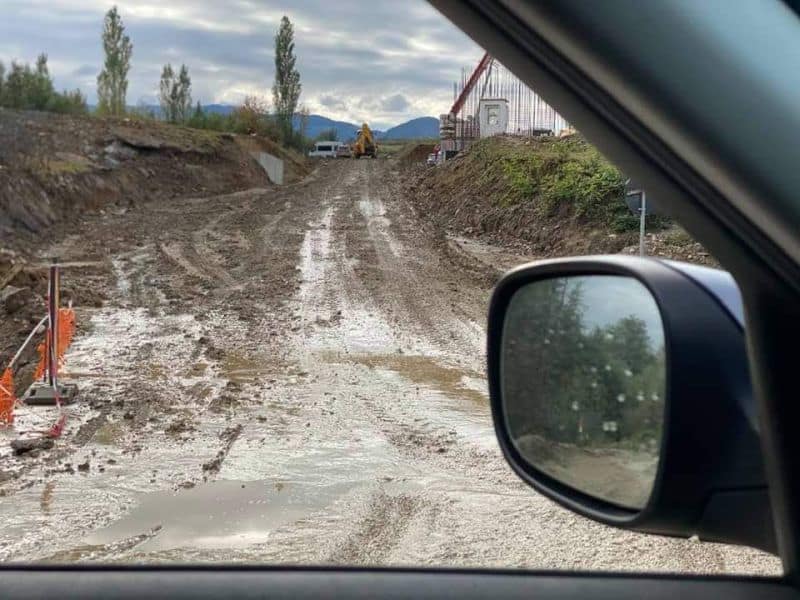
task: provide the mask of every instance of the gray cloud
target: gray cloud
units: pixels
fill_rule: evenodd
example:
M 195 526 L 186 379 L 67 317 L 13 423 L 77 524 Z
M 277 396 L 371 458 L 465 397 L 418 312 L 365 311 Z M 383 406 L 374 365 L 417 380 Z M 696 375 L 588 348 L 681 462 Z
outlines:
M 444 112 L 452 101 L 452 82 L 459 77 L 461 67 L 474 65 L 483 51 L 422 0 L 364 2 L 359 0 L 232 1 L 204 0 L 118 0 L 118 6 L 134 45 L 128 103 L 155 102 L 161 65 L 186 63 L 193 79 L 193 96 L 205 102 L 237 103 L 250 94 L 258 94 L 270 101 L 273 73 L 273 37 L 281 16 L 286 13 L 295 25 L 296 50 L 303 87 L 302 101 L 311 111 L 354 122 L 368 121 L 382 128 L 410 118 Z M 3 18 L 0 22 L 0 60 L 20 59 L 32 61 L 40 51 L 46 52 L 58 88 L 81 87 L 92 103 L 95 98 L 95 78 L 103 59 L 99 37 L 104 12 L 111 6 L 108 0 L 4 0 Z
M 98 67 L 91 65 L 83 65 L 72 71 L 71 76 L 77 78 L 82 78 L 97 75 L 98 71 Z
M 388 112 L 402 113 L 406 111 L 410 108 L 411 104 L 405 96 L 401 94 L 395 94 L 380 101 L 380 106 L 383 111 Z
M 347 110 L 346 104 L 343 100 L 332 95 L 323 94 L 319 97 L 319 101 L 320 105 L 326 108 L 336 110 Z

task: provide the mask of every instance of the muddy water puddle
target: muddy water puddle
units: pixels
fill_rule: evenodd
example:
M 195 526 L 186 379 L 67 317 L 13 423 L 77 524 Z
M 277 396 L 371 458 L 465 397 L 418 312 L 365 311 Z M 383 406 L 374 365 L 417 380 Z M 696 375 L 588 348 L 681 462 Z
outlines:
M 392 412 L 415 428 L 445 428 L 457 434 L 461 443 L 467 443 L 482 449 L 496 449 L 496 444 L 491 419 L 485 378 L 475 371 L 442 363 L 439 358 L 423 355 L 391 354 L 357 354 L 325 352 L 316 355 L 319 359 L 333 365 L 355 365 L 359 392 L 367 397 L 380 397 L 391 406 L 391 397 L 397 400 Z
M 275 529 L 323 509 L 352 487 L 351 483 L 320 485 L 304 482 L 263 480 L 259 481 L 242 481 L 218 480 L 177 492 L 155 492 L 143 496 L 139 505 L 124 518 L 86 538 L 85 543 L 92 546 L 108 545 L 157 529 L 155 534 L 136 546 L 136 551 L 147 552 L 183 547 L 216 549 L 248 546 L 267 542 Z
M 413 384 L 428 386 L 451 398 L 471 401 L 483 405 L 487 403 L 487 392 L 480 387 L 481 375 L 475 372 L 443 365 L 431 357 L 422 355 L 390 354 L 364 354 L 362 355 L 347 355 L 348 361 L 364 365 L 372 369 L 388 369 L 407 379 Z
M 250 356 L 235 352 L 226 352 L 219 365 L 219 375 L 229 381 L 242 384 L 260 384 L 285 372 L 288 363 L 272 357 L 256 356 Z
M 332 522 L 347 520 L 347 499 L 353 495 L 360 497 L 387 473 L 394 472 L 395 457 L 386 446 L 373 439 L 364 439 L 364 448 L 357 448 L 333 439 L 326 444 L 286 447 L 282 440 L 271 438 L 266 428 L 254 426 L 247 429 L 235 443 L 222 466 L 218 479 L 186 489 L 140 493 L 132 501 L 133 507 L 126 515 L 107 526 L 96 530 L 81 541 L 76 551 L 93 559 L 115 559 L 121 553 L 149 553 L 179 548 L 202 550 L 242 549 L 268 543 L 277 530 L 289 526 L 289 530 L 319 528 L 320 533 Z M 392 481 L 391 486 L 403 486 L 402 482 Z M 409 486 L 419 485 L 412 481 Z
M 302 408 L 294 415 L 291 406 L 280 407 L 274 406 L 267 411 L 264 422 L 245 429 L 231 450 L 219 476 L 226 479 L 285 479 L 324 485 L 339 482 L 358 482 L 373 481 L 383 475 L 396 469 L 397 457 L 391 446 L 357 415 L 345 415 L 346 428 L 329 425 L 336 422 L 322 409 Z

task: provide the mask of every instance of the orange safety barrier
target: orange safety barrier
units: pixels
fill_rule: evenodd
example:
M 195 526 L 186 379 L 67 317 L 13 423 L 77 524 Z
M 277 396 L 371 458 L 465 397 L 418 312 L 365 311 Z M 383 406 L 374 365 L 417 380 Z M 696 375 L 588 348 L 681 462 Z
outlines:
M 14 409 L 18 400 L 15 395 L 12 367 L 32 339 L 44 324 L 48 323 L 45 341 L 38 346 L 39 361 L 34 374 L 34 380 L 41 380 L 47 372 L 47 384 L 53 386 L 55 404 L 58 408 L 59 415 L 53 426 L 43 433 L 51 437 L 60 437 L 65 425 L 66 415 L 62 410 L 58 377 L 58 370 L 71 343 L 76 331 L 76 320 L 74 311 L 71 307 L 59 308 L 59 265 L 54 263 L 49 269 L 48 290 L 47 300 L 48 306 L 48 313 L 33 330 L 14 356 L 0 378 L 0 425 L 9 425 L 14 423 Z M 56 349 L 49 346 L 53 343 L 57 344 Z M 56 332 L 51 328 L 57 326 Z
M 34 373 L 34 380 L 42 379 L 45 370 L 46 364 L 46 359 L 47 353 L 46 348 L 47 344 L 45 340 L 37 346 L 37 351 L 39 355 L 40 359 L 38 364 Z
M 75 313 L 72 308 L 59 308 L 58 351 L 57 355 L 61 361 L 71 343 L 76 330 L 76 322 Z
M 71 308 L 59 308 L 57 337 L 58 345 L 56 356 L 60 365 L 63 360 L 64 355 L 74 336 L 76 329 L 75 310 Z M 43 341 L 37 348 L 40 358 L 34 376 L 35 380 L 41 379 L 45 373 L 47 353 L 47 342 Z
M 13 378 L 11 368 L 6 368 L 0 379 L 0 425 L 11 425 L 14 421 L 14 407 L 16 402 Z

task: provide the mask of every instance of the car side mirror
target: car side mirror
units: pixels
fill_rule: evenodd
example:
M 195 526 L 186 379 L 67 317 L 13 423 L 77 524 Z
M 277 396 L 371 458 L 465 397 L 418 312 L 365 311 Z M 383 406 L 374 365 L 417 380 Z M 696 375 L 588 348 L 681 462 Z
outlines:
M 745 345 L 741 302 L 735 281 L 725 272 L 691 265 L 630 257 L 614 256 L 543 261 L 511 271 L 498 283 L 492 298 L 489 319 L 488 370 L 493 417 L 500 445 L 512 468 L 534 488 L 576 512 L 608 524 L 644 532 L 747 545 L 776 553 L 776 545 Z

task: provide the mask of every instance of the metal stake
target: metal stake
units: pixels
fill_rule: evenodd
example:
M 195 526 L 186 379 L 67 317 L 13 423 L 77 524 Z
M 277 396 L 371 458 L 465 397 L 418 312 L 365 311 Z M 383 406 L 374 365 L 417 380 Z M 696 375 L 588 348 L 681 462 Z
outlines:
M 47 341 L 48 350 L 47 363 L 47 369 L 48 373 L 47 382 L 53 389 L 57 389 L 58 381 L 58 329 L 59 289 L 59 267 L 57 263 L 57 259 L 54 259 L 50 269 L 48 296 L 49 328 L 49 337 Z
M 640 237 L 639 244 L 640 256 L 645 257 L 645 231 L 646 209 L 646 194 L 644 190 L 642 190 L 641 195 L 640 222 Z

